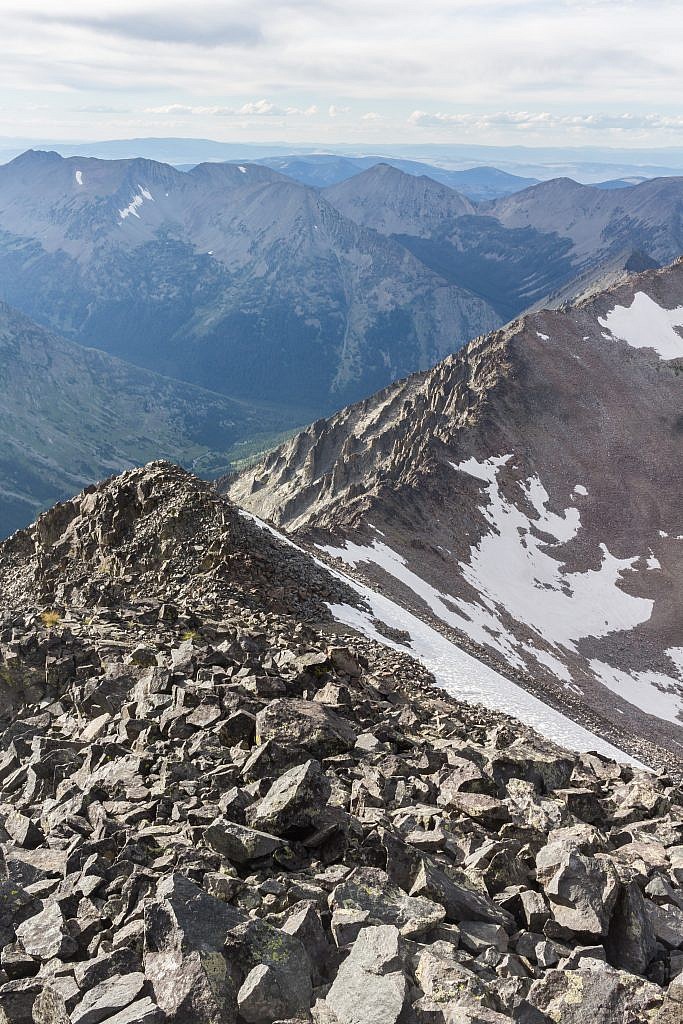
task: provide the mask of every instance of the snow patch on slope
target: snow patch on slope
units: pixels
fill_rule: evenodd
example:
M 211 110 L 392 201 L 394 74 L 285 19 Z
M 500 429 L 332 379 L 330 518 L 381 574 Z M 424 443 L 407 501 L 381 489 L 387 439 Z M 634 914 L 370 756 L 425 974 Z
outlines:
M 75 175 L 76 182 L 80 187 L 84 184 L 82 171 L 80 170 L 76 170 Z
M 629 672 L 615 668 L 598 660 L 592 660 L 589 665 L 596 675 L 607 688 L 646 713 L 680 726 L 682 722 L 683 706 L 683 680 L 677 681 L 663 673 L 650 670 Z M 674 648 L 667 652 L 676 665 L 676 657 L 679 649 Z M 672 651 L 676 652 L 676 656 L 672 656 Z
M 369 546 L 347 542 L 344 547 L 325 546 L 321 550 L 353 567 L 362 562 L 372 562 L 411 590 L 440 620 L 502 655 L 512 667 L 525 668 L 524 650 L 566 682 L 571 678 L 566 669 L 557 667 L 563 652 L 576 652 L 576 642 L 585 637 L 602 637 L 617 631 L 628 630 L 650 618 L 654 601 L 629 595 L 617 586 L 626 570 L 631 570 L 640 557 L 617 559 L 601 544 L 602 560 L 599 569 L 567 573 L 556 550 L 576 536 L 581 526 L 579 509 L 569 506 L 561 516 L 546 508 L 550 497 L 537 476 L 517 484 L 522 502 L 534 511 L 531 516 L 502 494 L 498 474 L 513 456 L 503 455 L 480 462 L 472 458 L 452 467 L 485 482 L 488 502 L 480 511 L 491 528 L 470 551 L 469 561 L 459 563 L 461 575 L 480 597 L 474 602 L 440 592 L 410 569 L 404 558 L 385 543 L 375 539 Z M 558 648 L 558 658 L 536 650 L 536 645 L 523 645 L 504 623 L 504 613 L 536 635 L 544 648 L 548 645 Z
M 522 494 L 536 514 L 532 517 L 503 495 L 498 478 L 500 467 L 512 457 L 506 455 L 481 462 L 470 459 L 452 467 L 487 482 L 488 504 L 480 510 L 492 528 L 470 552 L 469 563 L 460 563 L 464 579 L 481 595 L 481 599 L 492 611 L 505 609 L 513 619 L 526 625 L 550 644 L 576 652 L 576 641 L 586 637 L 602 637 L 614 632 L 631 629 L 651 617 L 654 601 L 628 595 L 617 586 L 625 571 L 631 569 L 640 557 L 621 559 L 612 556 L 605 544 L 601 544 L 602 562 L 598 569 L 571 573 L 565 571 L 557 549 L 577 536 L 581 524 L 579 509 L 568 507 L 561 516 L 546 508 L 550 497 L 537 476 L 519 484 Z
M 512 716 L 558 744 L 577 751 L 595 751 L 618 761 L 627 761 L 639 767 L 644 767 L 641 763 L 569 719 L 491 668 L 469 655 L 434 629 L 389 600 L 348 578 L 343 577 L 372 608 L 369 613 L 345 604 L 329 605 L 336 620 L 357 630 L 380 644 L 405 653 L 406 647 L 387 638 L 377 630 L 375 620 L 408 633 L 410 637 L 409 652 L 420 660 L 433 674 L 438 684 L 451 695 L 468 704 L 481 704 L 490 709 Z
M 488 646 L 498 651 L 514 667 L 525 668 L 525 662 L 515 649 L 517 642 L 504 628 L 496 616 L 486 608 L 440 592 L 407 567 L 406 560 L 386 544 L 375 539 L 372 544 L 363 546 L 348 541 L 342 549 L 331 546 L 319 546 L 320 550 L 354 567 L 361 562 L 374 563 L 421 598 L 437 618 L 452 627 L 460 630 L 482 645 Z
M 626 593 L 619 585 L 625 572 L 634 572 L 644 562 L 651 571 L 660 567 L 651 550 L 648 555 L 622 559 L 613 556 L 604 543 L 600 545 L 601 565 L 583 572 L 566 572 L 560 550 L 577 536 L 581 527 L 580 510 L 571 506 L 558 515 L 548 508 L 549 496 L 538 477 L 511 483 L 503 495 L 498 474 L 513 456 L 504 454 L 481 462 L 472 458 L 452 467 L 484 482 L 488 502 L 480 510 L 491 529 L 470 549 L 469 560 L 458 563 L 462 577 L 479 596 L 475 602 L 441 592 L 410 569 L 404 557 L 378 538 L 363 546 L 349 541 L 343 547 L 323 546 L 319 549 L 353 567 L 363 562 L 374 564 L 414 593 L 438 619 L 503 656 L 512 667 L 527 669 L 529 655 L 568 686 L 574 682 L 565 658 L 576 651 L 578 640 L 629 630 L 651 618 L 654 601 Z M 632 675 L 595 660 L 588 665 L 600 682 L 649 713 L 675 722 L 683 695 L 683 686 L 673 678 L 653 671 Z M 505 624 L 505 614 L 539 639 L 531 643 L 516 636 Z M 673 648 L 668 654 L 680 670 L 683 649 Z M 508 495 L 518 487 L 522 508 Z M 586 490 L 578 484 L 574 491 Z
M 154 201 L 153 196 L 149 190 L 139 184 L 138 188 L 139 192 L 134 195 L 128 206 L 118 212 L 122 222 L 130 216 L 141 219 L 137 209 L 143 206 L 145 200 L 150 201 Z
M 382 645 L 403 653 L 410 653 L 424 664 L 434 675 L 438 684 L 454 697 L 468 704 L 480 704 L 513 717 L 560 745 L 578 751 L 595 751 L 607 757 L 648 770 L 643 764 L 590 732 L 461 649 L 427 624 L 392 601 L 314 558 L 316 564 L 351 587 L 370 608 L 369 612 L 344 604 L 329 605 L 335 619 Z M 289 546 L 303 550 L 287 537 L 252 514 L 241 510 L 241 514 Z M 377 621 L 408 634 L 410 639 L 407 645 L 396 642 L 379 633 L 376 627 Z
M 604 318 L 599 318 L 600 325 L 610 331 L 611 335 L 624 341 L 634 348 L 650 348 L 655 350 L 662 359 L 666 360 L 683 357 L 683 336 L 675 329 L 683 327 L 683 306 L 670 311 L 658 305 L 650 296 L 643 292 L 636 292 L 631 307 L 617 306 Z

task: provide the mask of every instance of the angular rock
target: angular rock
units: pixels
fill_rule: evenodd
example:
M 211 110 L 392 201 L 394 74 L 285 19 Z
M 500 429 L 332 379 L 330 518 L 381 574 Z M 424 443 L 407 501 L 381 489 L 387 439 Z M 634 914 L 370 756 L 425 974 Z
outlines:
M 18 846 L 33 850 L 46 841 L 43 832 L 30 818 L 17 811 L 13 811 L 5 818 L 4 825 L 7 832 Z
M 418 896 L 410 896 L 391 883 L 386 873 L 380 869 L 360 868 L 334 889 L 330 897 L 330 909 L 335 910 L 350 910 L 367 914 L 368 922 L 394 925 L 405 938 L 416 938 L 427 934 L 445 918 L 445 909 L 433 900 Z
M 133 1003 L 142 995 L 146 983 L 145 976 L 140 973 L 125 975 L 116 975 L 107 979 L 88 991 L 72 1012 L 71 1019 L 72 1024 L 100 1024 Z
M 356 732 L 348 721 L 317 702 L 294 699 L 273 700 L 256 717 L 256 731 L 257 743 L 261 744 L 271 740 L 288 747 L 294 746 L 306 751 L 312 757 L 319 760 L 351 750 L 356 742 Z
M 612 862 L 600 855 L 593 857 L 585 856 L 574 849 L 568 850 L 556 842 L 548 845 L 540 850 L 536 858 L 537 876 L 549 901 L 554 918 L 559 926 L 569 931 L 587 935 L 602 936 L 607 934 L 610 919 L 619 893 L 620 883 Z
M 31 956 L 46 961 L 57 957 L 64 958 L 76 951 L 76 944 L 69 934 L 66 923 L 59 904 L 55 903 L 50 903 L 39 913 L 17 926 L 16 931 L 17 938 L 26 952 Z
M 593 961 L 591 966 L 571 971 L 553 970 L 547 972 L 542 979 L 534 982 L 527 996 L 528 1008 L 520 1013 L 518 1019 L 521 1024 L 539 1024 L 538 1011 L 546 1016 L 539 1019 L 571 1024 L 615 1024 L 619 1022 L 637 1022 L 654 1021 L 656 1010 L 662 1005 L 663 994 L 660 988 L 632 975 Z
M 161 1024 L 167 1019 L 157 1005 L 148 997 L 139 1000 L 105 1020 L 102 1024 Z M 179 1018 L 178 1023 L 186 1020 L 190 1024 L 190 1018 Z
M 542 894 L 533 890 L 526 890 L 520 894 L 520 901 L 528 929 L 533 932 L 537 932 L 542 930 L 543 926 L 550 916 L 550 912 L 547 903 Z
M 683 911 L 678 906 L 672 905 L 659 906 L 648 901 L 646 907 L 649 919 L 656 938 L 670 948 L 683 948 Z
M 608 959 L 613 966 L 636 974 L 645 974 L 656 952 L 656 939 L 654 926 L 645 901 L 636 882 L 632 882 L 623 887 L 611 918 L 608 935 L 605 943 Z
M 33 1013 L 34 1005 L 44 986 L 44 981 L 33 978 L 11 981 L 0 985 L 0 1024 L 34 1024 Z
M 171 875 L 158 885 L 155 900 L 147 905 L 144 912 L 145 940 L 144 965 L 145 974 L 152 984 L 156 1003 L 172 1019 L 181 1024 L 229 1024 L 237 1018 L 236 992 L 223 952 L 223 945 L 227 932 L 245 919 L 239 912 L 205 893 L 189 880 L 179 875 Z
M 239 987 L 237 996 L 240 1014 L 254 1024 L 270 1020 L 294 1018 L 302 1014 L 307 1017 L 312 995 L 311 970 L 309 961 L 301 942 L 295 937 L 264 922 L 254 920 L 238 924 L 227 933 L 223 950 L 230 968 L 231 977 Z
M 399 929 L 391 925 L 366 927 L 359 935 L 348 957 L 341 966 L 326 998 L 326 1004 L 341 1024 L 398 1024 L 405 1005 L 407 993 L 407 983 L 401 960 Z
M 325 975 L 327 965 L 331 952 L 331 947 L 326 936 L 318 911 L 312 903 L 306 903 L 298 909 L 292 909 L 282 927 L 282 931 L 296 938 L 302 945 L 308 957 L 313 985 L 317 986 L 321 984 Z
M 227 859 L 237 864 L 244 864 L 267 857 L 279 850 L 288 848 L 283 840 L 269 833 L 256 830 L 219 817 L 203 832 L 203 841 L 212 849 Z
M 272 784 L 266 795 L 258 805 L 247 810 L 247 821 L 256 828 L 282 836 L 291 837 L 313 828 L 326 804 L 331 792 L 331 786 L 317 761 L 310 760 L 305 763 L 290 769 Z
M 491 947 L 502 953 L 506 952 L 508 948 L 508 936 L 504 929 L 499 925 L 478 921 L 463 921 L 459 923 L 460 941 L 461 946 L 476 955 Z
M 485 895 L 454 881 L 439 868 L 424 861 L 417 872 L 410 894 L 414 896 L 425 896 L 444 907 L 447 920 L 456 923 L 462 920 L 472 920 L 483 921 L 512 928 L 515 922 L 509 913 L 499 908 Z

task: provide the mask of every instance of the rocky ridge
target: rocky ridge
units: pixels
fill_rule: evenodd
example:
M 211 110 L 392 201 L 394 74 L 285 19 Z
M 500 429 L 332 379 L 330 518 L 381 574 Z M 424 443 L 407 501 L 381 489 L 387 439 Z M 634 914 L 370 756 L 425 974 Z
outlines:
M 574 304 L 534 313 L 468 345 L 426 373 L 414 375 L 310 427 L 225 485 L 234 501 L 341 562 L 373 588 L 472 649 L 580 722 L 587 709 L 608 729 L 620 728 L 680 762 L 683 751 L 683 676 L 679 662 L 682 612 L 680 580 L 683 566 L 681 487 L 673 468 L 682 462 L 683 260 L 666 268 L 625 276 Z
M 302 1024 L 487 1024 L 614 1023 L 677 1024 L 683 1011 L 683 793 L 674 779 L 557 748 L 515 720 L 449 699 L 414 660 L 335 626 L 326 602 L 355 600 L 348 587 L 181 470 L 159 462 L 91 488 L 0 546 L 0 668 L 3 702 L 0 772 L 0 1019 L 17 1024 Z

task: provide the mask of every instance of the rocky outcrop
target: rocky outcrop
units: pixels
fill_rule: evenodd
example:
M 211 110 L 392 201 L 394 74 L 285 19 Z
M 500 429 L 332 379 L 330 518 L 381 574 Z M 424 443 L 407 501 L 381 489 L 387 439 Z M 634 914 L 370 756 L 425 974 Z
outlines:
M 41 519 L 35 528 L 0 548 L 1 613 L 0 650 L 42 676 L 41 696 L 16 691 L 0 725 L 0 898 L 0 1017 L 19 1024 L 271 1024 L 277 1021 L 324 1024 L 423 1024 L 584 1021 L 643 1020 L 672 1024 L 682 1004 L 683 790 L 669 778 L 556 747 L 516 721 L 445 696 L 415 660 L 335 627 L 323 600 L 342 585 L 296 551 L 250 523 L 183 471 L 155 464 L 110 482 Z M 451 798 L 458 791 L 493 798 L 506 814 L 474 813 Z M 35 595 L 52 597 L 49 616 Z M 283 584 L 296 571 L 298 587 Z
M 683 460 L 681 421 L 683 339 L 683 260 L 666 268 L 626 277 L 570 306 L 537 312 L 469 345 L 426 373 L 415 375 L 312 425 L 224 486 L 237 503 L 328 554 L 360 579 L 580 722 L 590 715 L 591 728 L 637 755 L 638 746 L 663 765 L 680 760 L 683 738 L 683 671 L 680 665 L 681 603 L 680 482 L 670 468 Z M 573 793 L 568 799 L 587 801 L 582 813 L 589 815 L 590 794 Z M 452 800 L 476 802 L 457 788 Z

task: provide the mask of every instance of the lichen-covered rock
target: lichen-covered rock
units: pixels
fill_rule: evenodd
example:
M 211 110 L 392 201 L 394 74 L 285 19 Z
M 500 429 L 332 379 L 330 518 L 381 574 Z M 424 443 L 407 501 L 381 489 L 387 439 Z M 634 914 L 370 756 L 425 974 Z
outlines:
M 239 912 L 205 893 L 189 880 L 179 875 L 171 875 L 157 886 L 154 900 L 145 907 L 144 917 L 145 931 L 144 973 L 151 983 L 156 1003 L 173 1020 L 190 1024 L 214 1024 L 236 1020 L 236 992 L 223 952 L 223 944 L 228 931 L 244 919 Z
M 445 918 L 445 909 L 435 901 L 419 896 L 410 896 L 391 883 L 386 873 L 379 869 L 359 868 L 334 889 L 330 897 L 331 910 L 353 910 L 367 914 L 366 920 L 372 924 L 390 924 L 395 926 L 404 937 L 416 938 L 428 933 Z
M 356 732 L 348 721 L 318 702 L 291 699 L 271 701 L 256 717 L 256 732 L 257 744 L 272 740 L 282 745 L 298 747 L 312 757 L 317 759 L 343 753 L 351 749 L 356 741 Z
M 541 979 L 533 983 L 527 997 L 528 1007 L 517 1017 L 521 1024 L 538 1024 L 538 1010 L 546 1016 L 540 1019 L 554 1021 L 564 1024 L 614 1024 L 618 1021 L 624 1024 L 638 1024 L 656 1019 L 656 1012 L 663 1003 L 663 994 L 660 988 L 637 977 L 593 961 L 592 966 L 570 971 L 551 970 Z

